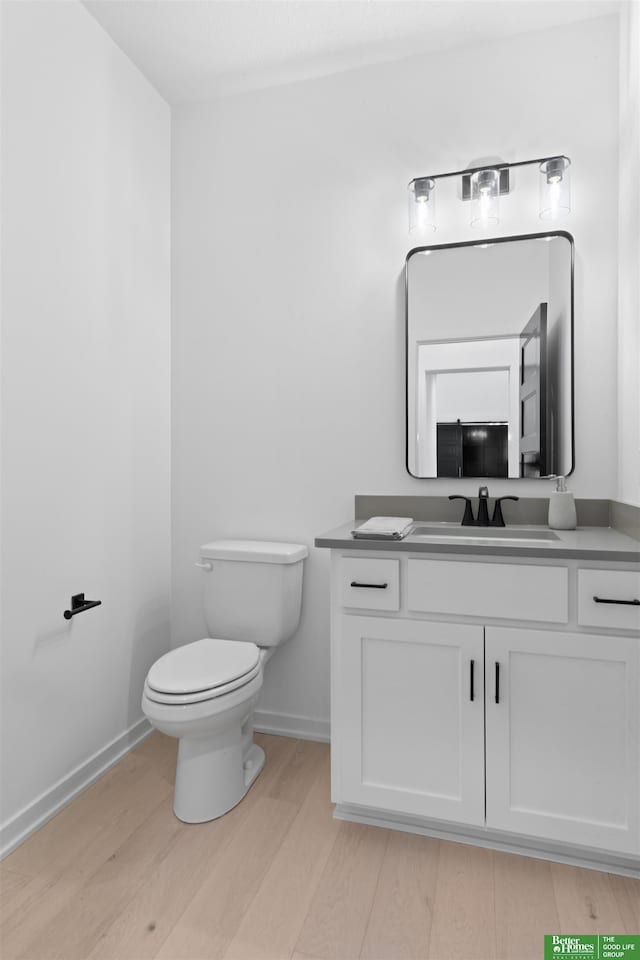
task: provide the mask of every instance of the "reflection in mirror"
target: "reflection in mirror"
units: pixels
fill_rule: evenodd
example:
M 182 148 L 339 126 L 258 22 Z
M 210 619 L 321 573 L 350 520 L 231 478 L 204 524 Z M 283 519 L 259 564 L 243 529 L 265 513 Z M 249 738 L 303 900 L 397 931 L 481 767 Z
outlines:
M 419 248 L 409 253 L 406 266 L 407 306 L 407 469 L 415 477 L 538 477 L 569 474 L 573 468 L 573 242 L 570 235 L 563 232 L 482 242 Z

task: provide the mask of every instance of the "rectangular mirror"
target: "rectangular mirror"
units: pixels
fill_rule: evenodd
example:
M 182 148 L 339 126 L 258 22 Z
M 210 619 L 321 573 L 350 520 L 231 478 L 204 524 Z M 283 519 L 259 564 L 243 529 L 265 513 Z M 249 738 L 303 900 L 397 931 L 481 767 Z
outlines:
M 417 248 L 406 259 L 407 470 L 414 477 L 532 478 L 571 474 L 574 464 L 573 407 L 573 238 L 565 231 Z

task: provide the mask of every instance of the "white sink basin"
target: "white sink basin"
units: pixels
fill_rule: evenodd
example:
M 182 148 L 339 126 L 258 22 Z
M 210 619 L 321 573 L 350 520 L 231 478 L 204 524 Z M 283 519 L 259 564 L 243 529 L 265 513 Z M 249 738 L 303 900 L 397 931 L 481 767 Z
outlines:
M 484 541 L 508 543 L 514 544 L 521 543 L 533 544 L 538 543 L 549 543 L 560 539 L 556 534 L 549 530 L 511 527 L 469 527 L 441 525 L 437 524 L 430 525 L 416 524 L 409 536 L 425 540 L 464 541 L 471 542 Z

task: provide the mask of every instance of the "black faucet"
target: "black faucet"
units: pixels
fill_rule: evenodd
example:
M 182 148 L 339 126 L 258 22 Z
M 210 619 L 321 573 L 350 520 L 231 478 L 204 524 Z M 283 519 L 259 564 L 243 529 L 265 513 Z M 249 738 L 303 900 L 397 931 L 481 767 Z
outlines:
M 501 504 L 504 500 L 518 501 L 519 497 L 515 496 L 504 496 L 495 500 L 493 517 L 491 523 L 492 526 L 505 527 L 505 522 L 503 516 Z
M 465 508 L 461 526 L 474 526 L 476 523 L 474 516 L 470 498 L 460 495 L 449 495 L 449 499 L 452 500 L 458 499 L 465 500 Z
M 488 513 L 488 500 L 489 494 L 487 486 L 480 486 L 478 493 L 478 508 L 476 525 L 481 526 L 489 526 L 490 524 Z
M 460 495 L 449 495 L 449 500 L 460 499 L 465 500 L 465 508 L 461 526 L 473 526 L 488 527 L 493 526 L 504 527 L 505 523 L 502 511 L 501 503 L 505 500 L 511 500 L 516 501 L 520 499 L 516 496 L 506 496 L 495 499 L 494 509 L 492 519 L 489 521 L 488 508 L 488 504 L 489 492 L 486 486 L 479 487 L 478 496 L 479 499 L 478 506 L 477 518 L 474 518 L 472 504 L 470 498 Z

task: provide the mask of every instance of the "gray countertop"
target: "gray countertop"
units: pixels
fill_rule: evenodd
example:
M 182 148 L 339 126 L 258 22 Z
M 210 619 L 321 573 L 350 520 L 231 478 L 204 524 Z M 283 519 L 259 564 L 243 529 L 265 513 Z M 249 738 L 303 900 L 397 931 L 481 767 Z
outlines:
M 447 528 L 460 530 L 460 524 L 430 523 L 428 526 L 442 528 L 442 539 L 425 538 L 409 535 L 401 540 L 354 539 L 350 533 L 363 520 L 355 520 L 338 527 L 315 538 L 315 547 L 359 551 L 376 551 L 497 556 L 559 558 L 614 562 L 640 563 L 640 542 L 610 527 L 584 527 L 571 531 L 553 530 L 559 540 L 548 542 L 515 543 L 495 542 L 480 537 L 477 542 L 447 540 Z M 518 525 L 517 529 L 524 531 L 548 530 L 548 527 Z

